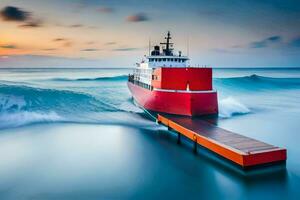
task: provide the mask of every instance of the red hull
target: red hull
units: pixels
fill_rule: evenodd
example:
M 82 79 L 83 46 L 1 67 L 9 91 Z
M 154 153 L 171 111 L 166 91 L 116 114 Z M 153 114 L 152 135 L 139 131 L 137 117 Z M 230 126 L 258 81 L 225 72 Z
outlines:
M 203 115 L 214 114 L 218 113 L 217 92 L 213 91 L 189 92 L 175 92 L 165 91 L 149 90 L 134 84 L 128 81 L 128 86 L 131 92 L 134 99 L 139 105 L 148 110 L 165 113 L 172 114 L 191 116 L 198 116 Z

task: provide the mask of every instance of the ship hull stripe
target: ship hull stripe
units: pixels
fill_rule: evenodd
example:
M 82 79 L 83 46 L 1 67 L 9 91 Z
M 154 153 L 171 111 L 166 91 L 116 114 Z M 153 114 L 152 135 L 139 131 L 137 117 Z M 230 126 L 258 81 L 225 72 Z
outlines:
M 141 106 L 145 109 L 153 111 L 179 115 L 192 116 L 196 116 L 212 114 L 218 114 L 217 92 L 210 91 L 206 92 L 197 93 L 177 92 L 160 91 L 156 90 L 151 90 L 141 87 L 130 82 L 128 82 L 128 87 L 135 101 Z

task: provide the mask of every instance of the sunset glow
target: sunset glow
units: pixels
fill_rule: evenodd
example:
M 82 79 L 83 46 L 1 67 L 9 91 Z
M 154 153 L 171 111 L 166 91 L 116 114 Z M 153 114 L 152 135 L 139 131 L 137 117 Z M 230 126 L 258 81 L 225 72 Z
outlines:
M 282 66 L 297 67 L 300 63 L 298 57 L 300 46 L 300 32 L 299 28 L 300 10 L 300 5 L 291 0 L 283 4 L 279 2 L 259 1 L 247 2 L 233 1 L 230 5 L 223 2 L 210 3 L 210 1 L 151 1 L 151 3 L 137 2 L 133 0 L 124 2 L 116 0 L 108 1 L 95 0 L 89 1 L 76 0 L 72 1 L 63 0 L 45 1 L 29 0 L 25 1 L 11 0 L 2 0 L 0 4 L 1 14 L 0 24 L 1 28 L 0 35 L 0 55 L 27 55 L 61 57 L 70 60 L 80 58 L 88 60 L 99 60 L 91 65 L 98 67 L 104 65 L 130 67 L 138 57 L 148 53 L 148 44 L 149 38 L 155 43 L 168 29 L 172 32 L 177 45 L 174 49 L 182 49 L 186 52 L 188 39 L 190 46 L 190 53 L 194 58 L 195 62 L 217 66 L 237 67 L 250 66 L 264 66 L 275 67 Z M 0 67 L 9 67 L 0 63 Z M 272 37 L 278 40 L 267 40 Z M 166 10 L 173 10 L 167 13 Z M 118 60 L 114 59 L 118 55 Z

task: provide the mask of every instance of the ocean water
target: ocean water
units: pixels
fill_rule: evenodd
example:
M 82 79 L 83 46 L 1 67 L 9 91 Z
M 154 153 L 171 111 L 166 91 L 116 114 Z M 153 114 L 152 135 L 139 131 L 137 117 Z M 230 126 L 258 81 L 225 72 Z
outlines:
M 191 145 L 187 140 L 183 145 L 177 145 L 175 135 L 167 131 L 165 127 L 156 125 L 140 108 L 135 106 L 126 85 L 127 75 L 132 69 L 0 69 L 0 199 L 170 199 L 300 199 L 300 171 L 300 135 L 300 69 L 214 69 L 214 87 L 218 92 L 220 114 L 217 126 L 288 149 L 288 157 L 287 164 L 253 170 L 245 171 L 201 148 L 196 156 L 192 151 Z

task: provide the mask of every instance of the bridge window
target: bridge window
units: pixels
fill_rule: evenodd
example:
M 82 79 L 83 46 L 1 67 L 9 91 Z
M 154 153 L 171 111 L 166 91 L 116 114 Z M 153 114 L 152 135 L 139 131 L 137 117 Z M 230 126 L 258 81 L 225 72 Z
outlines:
M 160 59 L 159 57 L 158 62 L 161 62 L 161 58 Z
M 169 59 L 172 61 L 170 62 L 173 62 L 173 58 Z
M 166 61 L 166 58 L 163 58 L 163 61 Z
M 177 58 L 173 59 L 176 61 L 174 62 L 177 62 Z
M 155 62 L 157 62 L 158 61 L 156 57 Z
M 169 57 L 168 59 L 167 57 L 167 61 L 170 61 Z

